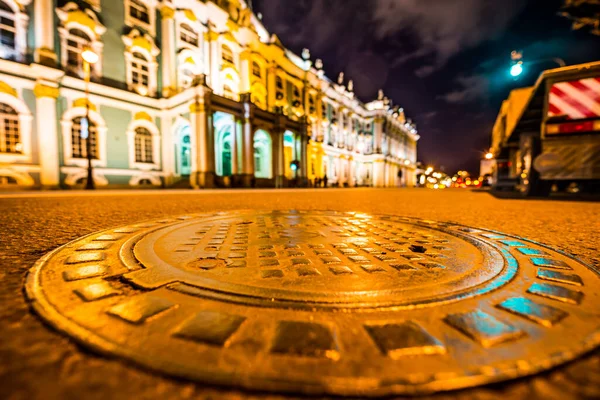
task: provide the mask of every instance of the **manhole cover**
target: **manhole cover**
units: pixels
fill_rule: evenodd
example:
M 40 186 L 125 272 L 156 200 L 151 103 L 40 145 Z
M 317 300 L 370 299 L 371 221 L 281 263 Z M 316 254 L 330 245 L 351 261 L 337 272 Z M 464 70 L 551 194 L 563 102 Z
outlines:
M 209 383 L 240 386 L 252 389 L 355 395 L 371 395 L 423 393 L 468 387 L 533 374 L 574 358 L 600 343 L 600 316 L 598 312 L 600 282 L 597 271 L 567 255 L 521 238 L 452 224 L 397 217 L 333 212 L 253 212 L 247 211 L 189 216 L 124 227 L 90 235 L 60 248 L 42 258 L 32 270 L 27 280 L 27 293 L 36 311 L 47 321 L 93 349 L 123 357 L 163 373 Z

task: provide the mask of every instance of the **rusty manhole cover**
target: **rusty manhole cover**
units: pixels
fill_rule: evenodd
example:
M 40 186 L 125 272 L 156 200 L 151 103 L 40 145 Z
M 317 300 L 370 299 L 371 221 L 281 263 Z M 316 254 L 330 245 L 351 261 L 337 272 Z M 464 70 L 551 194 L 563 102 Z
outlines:
M 533 242 L 503 234 L 456 225 L 401 217 L 329 212 L 246 212 L 195 215 L 134 225 L 89 235 L 56 250 L 41 259 L 28 276 L 27 293 L 40 316 L 84 345 L 107 354 L 118 355 L 154 370 L 189 379 L 253 389 L 355 395 L 412 394 L 463 388 L 532 374 L 575 358 L 600 343 L 599 280 L 598 272 L 569 256 Z

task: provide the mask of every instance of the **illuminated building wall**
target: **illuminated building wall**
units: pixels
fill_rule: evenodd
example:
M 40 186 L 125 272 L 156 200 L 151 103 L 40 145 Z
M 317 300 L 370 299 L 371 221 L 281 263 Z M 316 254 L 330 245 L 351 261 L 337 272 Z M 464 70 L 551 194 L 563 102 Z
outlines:
M 77 187 L 86 181 L 86 139 L 80 138 L 82 120 L 89 108 L 94 177 L 97 186 L 227 187 L 232 186 L 280 187 L 304 185 L 326 176 L 328 185 L 411 186 L 415 183 L 416 148 L 419 137 L 415 127 L 400 108 L 392 108 L 382 92 L 375 101 L 364 104 L 354 96 L 352 83 L 340 76 L 335 82 L 325 77 L 321 60 L 311 61 L 307 50 L 300 57 L 285 48 L 276 35 L 270 35 L 257 16 L 250 11 L 243 0 L 217 1 L 180 0 L 66 1 L 0 0 L 0 167 L 0 187 Z M 86 100 L 81 51 L 90 47 L 100 58 L 91 68 L 90 97 Z

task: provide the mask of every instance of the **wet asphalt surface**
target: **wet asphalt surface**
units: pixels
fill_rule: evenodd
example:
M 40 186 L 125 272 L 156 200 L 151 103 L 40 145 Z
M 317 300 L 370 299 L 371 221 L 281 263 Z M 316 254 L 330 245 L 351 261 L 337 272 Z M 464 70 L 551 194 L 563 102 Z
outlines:
M 68 338 L 45 325 L 31 310 L 22 293 L 27 272 L 40 257 L 57 247 L 86 234 L 151 219 L 198 212 L 247 209 L 266 210 L 331 210 L 389 214 L 460 223 L 469 226 L 495 230 L 540 242 L 572 254 L 600 269 L 600 202 L 584 201 L 499 199 L 485 193 L 455 190 L 433 191 L 422 189 L 324 189 L 319 190 L 241 191 L 195 191 L 64 193 L 29 193 L 0 196 L 0 399 L 81 399 L 130 398 L 193 399 L 292 398 L 277 395 L 244 392 L 234 389 L 214 387 L 164 377 L 127 364 L 123 361 L 99 356 L 82 349 Z M 537 399 L 600 398 L 600 349 L 565 366 L 534 377 L 480 388 L 433 396 L 437 398 L 495 398 L 500 397 Z

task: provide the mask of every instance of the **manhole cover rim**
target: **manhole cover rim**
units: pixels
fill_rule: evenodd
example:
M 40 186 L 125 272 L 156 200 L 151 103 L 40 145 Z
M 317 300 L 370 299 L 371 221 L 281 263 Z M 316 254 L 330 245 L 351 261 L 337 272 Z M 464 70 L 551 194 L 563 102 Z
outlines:
M 578 357 L 600 345 L 600 334 L 597 330 L 584 341 L 559 353 L 554 353 L 551 357 L 538 360 L 525 369 L 518 363 L 505 363 L 504 368 L 496 369 L 492 374 L 486 369 L 473 370 L 463 376 L 450 378 L 438 377 L 432 382 L 397 382 L 371 381 L 363 386 L 358 385 L 355 379 L 338 380 L 335 384 L 320 382 L 301 382 L 283 379 L 274 380 L 267 377 L 255 376 L 251 382 L 246 375 L 219 374 L 219 370 L 197 370 L 191 371 L 178 363 L 164 360 L 159 366 L 154 365 L 152 358 L 99 336 L 93 331 L 79 325 L 59 312 L 44 295 L 40 280 L 41 270 L 52 257 L 76 243 L 89 237 L 114 231 L 112 228 L 81 237 L 50 252 L 37 261 L 28 273 L 26 281 L 25 293 L 33 308 L 41 317 L 59 330 L 67 334 L 83 345 L 106 355 L 123 357 L 145 368 L 149 368 L 158 372 L 166 372 L 171 375 L 222 385 L 233 385 L 255 390 L 261 390 L 323 394 L 327 393 L 332 394 L 370 396 L 377 396 L 393 394 L 419 394 L 464 388 L 531 375 L 556 366 Z M 486 229 L 477 229 L 485 232 L 496 233 L 510 239 L 521 240 L 560 254 L 583 266 L 598 276 L 600 272 L 597 268 L 561 250 L 517 236 Z M 198 214 L 193 217 L 213 216 L 215 214 Z M 450 222 L 451 226 L 464 227 L 466 226 Z M 420 221 L 414 218 L 408 218 L 412 221 Z

